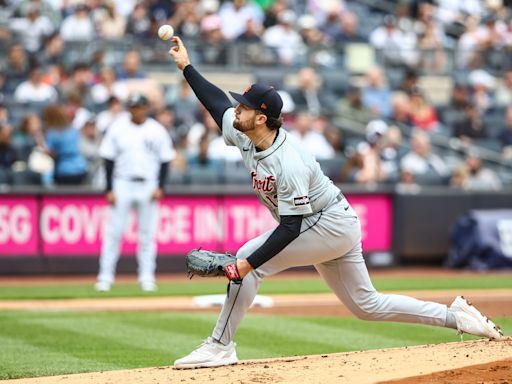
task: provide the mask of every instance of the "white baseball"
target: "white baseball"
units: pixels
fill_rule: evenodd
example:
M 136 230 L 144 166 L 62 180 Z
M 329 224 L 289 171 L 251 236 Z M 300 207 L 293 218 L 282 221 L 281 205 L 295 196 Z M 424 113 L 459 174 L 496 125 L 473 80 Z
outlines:
M 167 24 L 159 27 L 158 32 L 159 37 L 163 40 L 167 40 L 171 39 L 174 35 L 174 30 L 172 26 Z

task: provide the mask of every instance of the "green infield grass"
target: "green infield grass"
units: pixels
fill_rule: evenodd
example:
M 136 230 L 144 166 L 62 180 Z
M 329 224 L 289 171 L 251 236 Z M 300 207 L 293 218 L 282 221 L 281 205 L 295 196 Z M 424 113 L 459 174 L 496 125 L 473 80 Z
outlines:
M 158 296 L 189 296 L 224 293 L 226 288 L 226 279 L 205 279 L 197 278 L 192 280 L 168 281 L 160 282 L 158 291 L 153 293 L 143 293 L 136 283 L 122 283 L 115 285 L 111 291 L 106 293 L 95 292 L 93 288 L 94 281 L 91 280 L 90 284 L 83 283 L 77 284 L 48 284 L 32 285 L 14 284 L 4 285 L 0 284 L 0 299 L 66 299 L 104 297 L 135 297 Z M 418 290 L 469 289 L 500 289 L 512 288 L 512 278 L 508 275 L 485 275 L 481 276 L 419 277 L 410 278 L 390 277 L 379 277 L 372 279 L 376 288 L 383 291 Z M 264 281 L 260 289 L 259 294 L 293 294 L 330 292 L 321 278 L 311 277 L 294 279 L 286 278 L 281 280 L 275 278 Z
M 210 334 L 216 319 L 216 314 L 195 313 L 135 312 L 1 311 L 0 319 L 0 379 L 44 376 L 73 373 L 171 365 L 175 359 L 188 353 Z M 459 337 L 450 329 L 407 324 L 366 322 L 352 318 L 249 315 L 243 321 L 235 340 L 238 344 L 237 350 L 240 359 L 247 359 L 327 353 L 458 341 Z M 506 334 L 512 333 L 512 318 L 495 319 L 501 324 Z

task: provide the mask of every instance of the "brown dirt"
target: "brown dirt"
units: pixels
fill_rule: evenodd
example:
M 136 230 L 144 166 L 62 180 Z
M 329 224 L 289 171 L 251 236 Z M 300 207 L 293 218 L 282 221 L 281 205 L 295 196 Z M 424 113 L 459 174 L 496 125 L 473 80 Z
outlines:
M 186 370 L 178 370 L 168 367 L 102 372 L 29 379 L 13 380 L 12 384 L 82 384 L 141 383 L 248 384 L 252 383 L 267 384 L 273 383 L 286 384 L 306 383 L 310 384 L 353 383 L 361 384 L 382 382 L 388 380 L 407 379 L 399 383 L 412 383 L 411 377 L 429 374 L 434 381 L 419 381 L 421 383 L 508 383 L 512 374 L 509 363 L 512 362 L 512 338 L 497 342 L 481 340 L 461 343 L 453 343 L 357 352 L 246 361 L 234 366 L 204 369 Z M 449 378 L 449 375 L 456 376 L 458 381 L 435 381 L 437 377 Z M 485 379 L 476 382 L 473 374 L 478 369 Z

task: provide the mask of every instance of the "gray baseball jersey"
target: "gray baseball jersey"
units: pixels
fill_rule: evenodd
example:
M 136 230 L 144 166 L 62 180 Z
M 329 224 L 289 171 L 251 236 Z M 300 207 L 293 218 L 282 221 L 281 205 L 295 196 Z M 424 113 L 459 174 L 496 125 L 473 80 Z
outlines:
M 230 108 L 224 113 L 222 131 L 226 145 L 235 145 L 240 149 L 245 165 L 251 171 L 252 186 L 261 202 L 268 208 L 275 219 L 279 221 L 280 215 L 303 215 L 307 218 L 323 209 L 339 195 L 340 191 L 329 178 L 325 176 L 313 156 L 297 146 L 295 141 L 282 129 L 271 147 L 263 151 L 257 152 L 254 145 L 248 137 L 234 128 L 235 108 Z

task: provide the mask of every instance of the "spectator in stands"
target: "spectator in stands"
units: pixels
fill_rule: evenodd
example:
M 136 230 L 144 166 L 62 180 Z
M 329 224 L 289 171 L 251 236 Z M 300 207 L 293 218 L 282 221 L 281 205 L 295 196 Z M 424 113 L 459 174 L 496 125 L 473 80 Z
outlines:
M 488 168 L 483 167 L 481 157 L 475 152 L 470 152 L 467 156 L 465 162 L 469 172 L 468 179 L 468 190 L 500 190 L 502 187 L 502 183 L 498 176 L 495 172 Z
M 356 149 L 349 155 L 347 161 L 342 168 L 341 172 L 340 181 L 364 185 L 373 185 L 383 181 L 385 177 L 381 167 L 381 163 L 377 146 L 364 141 L 357 145 Z
M 478 45 L 479 38 L 477 30 L 478 26 L 478 18 L 474 17 L 468 17 L 464 23 L 465 31 L 457 42 L 456 61 L 459 68 L 464 69 L 476 68 L 481 65 L 482 60 Z
M 428 17 L 423 24 L 423 29 L 418 37 L 417 48 L 419 49 L 418 68 L 427 73 L 440 73 L 444 71 L 446 67 L 446 57 L 444 47 L 444 34 L 438 29 L 433 17 Z
M 9 124 L 10 120 L 9 119 L 9 111 L 6 105 L 1 102 L 0 103 L 0 124 Z
M 46 130 L 46 141 L 49 152 L 56 161 L 54 177 L 55 183 L 63 185 L 78 185 L 85 181 L 87 174 L 87 165 L 85 159 L 81 154 L 79 148 L 79 142 L 80 132 L 71 126 L 69 117 L 66 114 L 62 106 L 54 104 L 44 108 L 42 120 Z
M 416 183 L 414 174 L 410 171 L 406 170 L 401 170 L 398 181 L 395 188 L 397 192 L 405 194 L 418 194 L 421 190 L 421 186 Z
M 69 97 L 70 93 L 71 94 L 79 93 L 83 100 L 87 103 L 89 103 L 91 96 L 90 92 L 93 84 L 94 75 L 89 65 L 83 62 L 78 62 L 74 64 L 74 65 L 68 78 L 67 77 L 60 87 L 61 93 L 64 97 Z
M 179 123 L 183 122 L 190 127 L 196 120 L 196 117 L 200 110 L 200 104 L 186 80 L 182 79 L 178 83 L 173 85 L 168 88 L 165 94 L 165 103 L 167 107 L 172 107 L 175 112 L 175 116 Z
M 209 64 L 225 65 L 227 62 L 227 52 L 224 37 L 221 30 L 221 18 L 217 15 L 209 15 L 202 19 L 200 28 L 202 40 L 205 42 L 204 46 L 198 52 L 202 63 Z
M 26 51 L 21 44 L 15 43 L 9 47 L 7 54 L 7 60 L 4 72 L 6 78 L 5 91 L 7 93 L 12 93 L 18 85 L 27 79 L 30 69 L 29 62 Z
M 287 66 L 299 63 L 301 55 L 305 54 L 305 46 L 299 33 L 295 29 L 296 16 L 294 12 L 290 10 L 282 11 L 278 16 L 278 24 L 267 29 L 263 34 L 262 39 L 266 46 L 270 47 L 276 50 L 278 57 L 280 63 Z
M 498 138 L 502 146 L 502 150 L 503 156 L 507 159 L 512 159 L 512 106 L 508 106 L 506 110 L 505 119 L 505 125 L 503 130 L 499 133 Z
M 391 98 L 391 108 L 392 110 L 390 118 L 394 123 L 401 125 L 405 128 L 410 128 L 411 122 L 411 117 L 410 113 L 411 109 L 411 101 L 408 95 L 404 92 L 395 92 Z
M 449 104 L 443 107 L 440 107 L 440 111 L 439 115 L 440 119 L 445 126 L 452 128 L 456 124 L 460 122 L 465 120 L 466 116 L 466 107 L 470 101 L 469 98 L 469 91 L 466 85 L 460 84 L 455 84 L 452 91 Z
M 10 28 L 20 34 L 22 39 L 23 45 L 28 52 L 35 55 L 42 47 L 42 42 L 53 33 L 54 27 L 49 18 L 41 14 L 39 5 L 37 3 L 33 3 L 28 9 L 25 17 L 12 19 L 10 23 Z
M 261 43 L 261 38 L 263 31 L 263 26 L 251 18 L 247 20 L 246 25 L 245 32 L 238 36 L 236 40 L 237 42 L 249 44 L 250 43 Z
M 370 69 L 369 69 L 366 75 L 366 85 L 363 89 L 362 94 L 363 105 L 373 113 L 378 116 L 387 117 L 391 116 L 391 91 L 385 83 L 384 73 L 380 67 L 376 66 Z
M 469 102 L 465 109 L 465 119 L 453 125 L 453 136 L 458 138 L 467 144 L 469 144 L 475 139 L 487 138 L 488 136 L 487 128 L 481 118 L 481 114 L 475 104 Z
M 83 98 L 78 90 L 76 90 L 71 92 L 67 95 L 67 99 L 64 105 L 65 111 L 71 119 L 71 126 L 78 130 L 92 117 L 92 113 L 84 104 Z
M 503 82 L 498 85 L 496 92 L 496 101 L 498 105 L 503 106 L 508 105 L 512 103 L 512 69 L 509 69 L 504 73 L 503 78 Z
M 116 3 L 112 0 L 106 0 L 103 5 L 103 9 L 95 15 L 95 19 L 96 29 L 99 36 L 103 38 L 108 40 L 119 39 L 123 38 L 125 33 L 126 27 L 126 19 L 122 14 L 117 13 L 116 8 Z
M 124 116 L 128 115 L 128 112 L 124 110 L 121 100 L 114 96 L 112 96 L 108 99 L 107 104 L 108 108 L 102 111 L 97 115 L 96 122 L 97 129 L 100 134 L 104 135 L 113 122 L 118 118 Z
M 224 38 L 231 41 L 236 39 L 239 35 L 245 32 L 247 20 L 252 19 L 259 23 L 263 23 L 263 14 L 262 10 L 250 2 L 245 0 L 234 0 L 232 1 L 225 1 L 219 9 L 219 14 L 221 21 L 221 28 Z
M 65 43 L 61 36 L 57 33 L 53 33 L 52 35 L 48 36 L 44 44 L 44 48 L 40 55 L 37 56 L 40 58 L 41 65 L 45 66 L 54 65 L 63 65 L 64 61 Z
M 442 184 L 449 174 L 449 170 L 442 158 L 432 152 L 429 136 L 424 132 L 416 130 L 412 132 L 411 141 L 411 149 L 400 161 L 401 170 L 409 171 L 413 174 L 419 184 L 425 183 Z
M 334 42 L 336 37 L 340 32 L 341 28 L 341 18 L 343 14 L 342 10 L 338 7 L 328 5 L 324 10 L 323 15 L 316 14 L 316 16 L 308 13 L 315 21 L 316 25 L 318 25 L 321 31 L 329 41 Z
M 344 0 L 307 0 L 306 7 L 307 13 L 312 14 L 320 25 L 325 24 L 326 20 L 330 18 L 335 18 L 340 15 L 347 11 Z
M 22 103 L 51 103 L 57 101 L 58 94 L 54 87 L 51 86 L 42 82 L 42 78 L 43 74 L 39 66 L 34 65 L 30 70 L 28 80 L 23 82 L 15 89 L 14 96 L 15 101 Z
M 415 66 L 418 60 L 416 50 L 416 36 L 412 33 L 405 33 L 397 27 L 397 19 L 392 15 L 386 15 L 383 21 L 383 25 L 374 30 L 370 35 L 369 40 L 370 43 L 373 47 L 381 52 L 386 62 L 392 65 L 405 66 Z
M 200 149 L 200 141 L 202 137 L 206 134 L 208 138 L 208 142 L 210 142 L 214 139 L 216 139 L 219 135 L 218 131 L 219 129 L 214 119 L 201 104 L 200 110 L 201 120 L 192 125 L 190 129 L 187 134 L 186 140 L 187 142 L 187 151 L 188 157 L 194 156 L 198 154 Z
M 105 188 L 105 179 L 104 174 L 103 161 L 99 154 L 99 150 L 102 137 L 97 129 L 95 115 L 90 115 L 90 116 L 80 129 L 79 146 L 79 150 L 81 154 L 85 159 L 87 164 L 87 184 L 97 188 Z
M 498 18 L 497 14 L 491 12 L 483 18 L 483 24 L 478 27 L 477 32 L 479 56 L 483 59 L 483 64 L 492 65 L 501 65 L 495 61 L 494 53 L 498 52 L 499 57 L 498 60 L 502 62 L 503 56 L 501 51 L 507 43 L 508 33 L 508 29 L 506 24 Z
M 325 46 L 328 40 L 324 34 L 318 27 L 316 21 L 313 16 L 306 14 L 298 17 L 297 23 L 298 29 L 304 43 L 309 47 L 314 47 Z
M 219 177 L 222 175 L 222 163 L 219 159 L 211 158 L 209 154 L 210 136 L 207 131 L 200 137 L 199 144 L 199 148 L 197 153 L 189 155 L 187 161 L 187 169 L 208 169 Z
M 364 124 L 365 125 L 376 116 L 369 109 L 365 107 L 362 101 L 362 97 L 361 88 L 354 85 L 350 85 L 347 92 L 346 96 L 340 99 L 337 104 L 334 111 L 334 122 L 341 127 L 346 119 Z
M 471 86 L 471 91 L 470 98 L 471 100 L 482 114 L 488 111 L 493 106 L 495 102 L 494 98 L 493 93 L 495 86 L 495 78 L 486 71 L 482 69 L 472 71 L 469 75 L 469 82 Z
M 450 187 L 454 189 L 464 190 L 468 190 L 469 188 L 469 174 L 467 166 L 465 164 L 455 168 L 452 173 L 450 180 Z
M 334 150 L 323 134 L 312 130 L 312 125 L 313 121 L 311 116 L 307 112 L 303 111 L 297 113 L 294 123 L 288 130 L 290 134 L 293 138 L 301 143 L 301 147 L 312 155 L 318 160 L 329 159 L 335 157 L 335 152 Z
M 63 21 L 60 28 L 60 34 L 65 42 L 88 42 L 93 40 L 96 34 L 94 24 L 92 19 L 90 16 L 89 8 L 86 4 L 78 3 L 75 7 L 74 13 L 66 17 Z
M 150 36 L 151 20 L 148 10 L 145 5 L 141 2 L 137 2 L 133 10 L 133 12 L 129 13 L 126 29 L 127 34 L 136 37 L 134 38 L 145 39 Z M 176 26 L 178 25 L 174 22 L 171 24 Z
M 340 17 L 340 27 L 339 31 L 335 34 L 333 38 L 333 42 L 340 42 L 344 44 L 355 43 L 364 43 L 368 42 L 368 38 L 362 35 L 359 31 L 359 24 L 357 16 L 351 12 L 344 12 Z
M 142 79 L 146 78 L 146 74 L 141 70 L 141 62 L 140 53 L 134 50 L 126 53 L 123 62 L 123 66 L 117 74 L 117 78 L 119 81 L 133 79 Z
M 297 110 L 306 110 L 311 116 L 316 116 L 322 112 L 322 108 L 326 107 L 331 103 L 334 98 L 328 91 L 324 89 L 320 90 L 321 81 L 314 68 L 306 67 L 300 70 L 298 74 L 298 83 L 297 87 L 290 89 L 289 93 L 294 103 Z
M 408 69 L 405 73 L 403 78 L 399 87 L 399 91 L 406 92 L 404 93 L 410 94 L 413 90 L 419 86 L 418 83 L 419 78 L 418 73 L 416 70 L 412 69 Z
M 36 146 L 44 146 L 44 136 L 42 128 L 42 123 L 39 115 L 32 113 L 28 113 L 22 120 L 18 128 L 14 132 L 12 141 L 13 145 L 16 149 L 19 159 L 27 163 L 31 153 Z
M 0 123 L 0 168 L 4 170 L 11 170 L 15 162 L 18 161 L 18 156 L 17 152 L 15 148 L 12 144 L 12 129 L 9 125 Z
M 91 87 L 90 95 L 92 100 L 96 104 L 103 104 L 108 102 L 111 97 L 115 97 L 121 100 L 125 100 L 128 96 L 128 91 L 125 84 L 122 82 L 117 81 L 116 74 L 112 67 L 103 67 L 100 72 L 99 81 Z
M 20 17 L 26 16 L 31 9 L 35 6 L 38 8 L 40 14 L 50 20 L 54 29 L 60 25 L 61 21 L 61 17 L 60 10 L 57 4 L 60 4 L 60 2 L 47 1 L 35 0 L 23 0 L 15 2 L 10 2 L 11 4 L 15 4 L 14 15 L 17 17 L 22 16 Z
M 436 111 L 434 107 L 429 103 L 427 101 L 422 91 L 417 87 L 413 87 L 410 91 L 410 107 L 411 105 L 410 117 L 411 123 L 416 127 L 421 129 L 425 131 L 439 131 L 439 124 Z
M 382 170 L 386 176 L 386 181 L 395 181 L 399 178 L 400 172 L 400 161 L 404 154 L 405 149 L 402 145 L 402 135 L 400 129 L 395 126 L 389 126 L 384 132 L 383 136 L 379 144 L 380 146 L 380 157 Z

